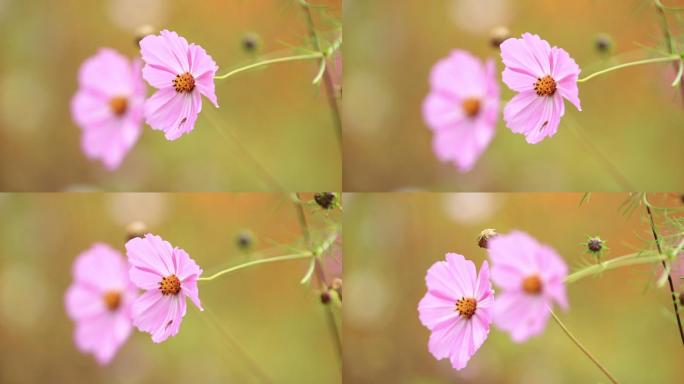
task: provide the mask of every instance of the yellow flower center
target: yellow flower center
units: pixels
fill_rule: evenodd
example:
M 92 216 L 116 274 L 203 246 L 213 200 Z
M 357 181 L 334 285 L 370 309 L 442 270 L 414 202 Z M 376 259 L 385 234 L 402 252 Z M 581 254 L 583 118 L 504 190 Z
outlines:
M 180 280 L 174 274 L 167 276 L 162 278 L 162 279 L 159 283 L 159 288 L 163 295 L 177 295 L 181 288 Z
M 470 319 L 474 314 L 477 308 L 477 301 L 473 298 L 464 298 L 459 299 L 456 303 L 456 309 L 460 315 L 468 319 Z
M 172 82 L 175 89 L 178 93 L 186 92 L 189 93 L 194 89 L 195 85 L 195 80 L 193 76 L 188 72 L 185 73 L 177 75 Z
M 462 101 L 462 106 L 463 110 L 467 117 L 472 118 L 476 117 L 479 113 L 480 109 L 480 100 L 476 98 L 466 98 L 466 99 Z
M 538 96 L 551 96 L 555 93 L 557 86 L 555 80 L 550 76 L 548 75 L 542 78 L 538 78 L 534 85 L 534 89 Z
M 106 307 L 109 311 L 114 311 L 118 309 L 121 303 L 121 296 L 120 292 L 115 290 L 111 290 L 104 293 L 102 297 L 104 303 Z
M 524 292 L 534 295 L 542 293 L 542 283 L 540 278 L 536 275 L 530 275 L 523 279 L 522 286 Z
M 126 111 L 128 102 L 127 103 L 127 98 L 122 96 L 118 96 L 111 98 L 109 101 L 109 105 L 111 110 L 114 115 L 119 116 L 123 115 Z

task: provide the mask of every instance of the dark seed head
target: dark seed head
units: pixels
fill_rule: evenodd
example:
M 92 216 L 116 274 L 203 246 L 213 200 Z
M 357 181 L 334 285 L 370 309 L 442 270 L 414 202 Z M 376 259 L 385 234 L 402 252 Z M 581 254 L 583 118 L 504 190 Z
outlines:
M 596 253 L 600 252 L 603 248 L 603 240 L 598 237 L 591 237 L 587 242 L 587 249 L 592 253 Z
M 335 204 L 336 197 L 334 193 L 330 192 L 323 192 L 314 194 L 314 200 L 321 208 L 326 209 L 330 209 L 334 208 Z

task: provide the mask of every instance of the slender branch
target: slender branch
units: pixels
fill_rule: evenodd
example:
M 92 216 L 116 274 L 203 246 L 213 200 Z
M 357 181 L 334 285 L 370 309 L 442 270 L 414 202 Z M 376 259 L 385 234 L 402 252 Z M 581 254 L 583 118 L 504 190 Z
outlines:
M 600 369 L 608 378 L 613 384 L 618 384 L 618 382 L 600 362 L 592 355 L 568 329 L 550 307 L 547 306 L 548 309 L 553 318 L 556 322 L 561 328 L 564 332 L 579 349 Z
M 673 282 L 671 275 L 668 272 L 668 279 L 669 287 L 671 294 L 673 306 L 676 318 L 680 336 L 683 346 L 684 344 L 684 331 L 682 327 L 682 323 L 679 314 L 678 304 L 677 301 L 678 299 L 675 293 Z M 655 240 L 658 252 L 662 257 L 662 250 L 655 223 L 649 204 L 645 204 L 649 220 L 652 234 Z M 667 266 L 665 260 L 663 260 L 662 265 L 667 273 Z
M 579 83 L 585 82 L 593 78 L 616 70 L 629 67 L 647 64 L 656 63 L 677 61 L 682 60 L 681 55 L 673 55 L 662 57 L 642 60 L 620 64 L 594 73 L 582 78 L 577 81 Z
M 330 109 L 340 145 L 342 142 L 342 124 L 340 111 L 335 93 L 334 84 L 328 68 L 325 67 L 323 75 L 324 84 Z M 301 7 L 303 11 L 311 43 L 315 51 L 321 52 L 320 42 L 316 33 L 313 19 L 308 2 L 305 0 L 299 0 Z
M 311 237 L 310 232 L 300 197 L 298 193 L 294 193 L 293 199 L 297 213 L 298 220 L 308 247 L 311 249 L 314 254 L 315 262 L 314 268 L 319 283 L 319 287 L 323 290 L 327 290 L 328 288 L 325 275 L 319 259 L 313 250 L 313 245 L 311 241 Z M 340 361 L 342 361 L 342 342 L 332 308 L 328 305 L 325 305 L 326 311 L 328 327 L 337 350 Z
M 269 65 L 273 64 L 280 63 L 295 61 L 320 59 L 325 58 L 323 54 L 319 52 L 307 54 L 284 57 L 257 62 L 252 64 L 237 68 L 223 75 L 213 77 L 216 80 L 220 80 L 228 78 L 239 73 Z
M 198 281 L 210 281 L 215 279 L 223 275 L 227 274 L 243 269 L 257 265 L 276 262 L 288 260 L 302 259 L 309 258 L 313 256 L 312 252 L 308 251 L 305 252 L 263 259 L 255 260 L 235 266 L 225 269 L 207 277 L 202 277 L 198 278 Z

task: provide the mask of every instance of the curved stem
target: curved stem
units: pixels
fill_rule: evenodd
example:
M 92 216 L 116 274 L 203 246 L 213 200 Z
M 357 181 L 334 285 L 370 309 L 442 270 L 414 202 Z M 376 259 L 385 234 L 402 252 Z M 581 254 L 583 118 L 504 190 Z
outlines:
M 326 308 L 327 321 L 329 330 L 336 347 L 340 361 L 341 362 L 343 358 L 343 350 L 342 341 L 331 306 L 327 305 Z M 294 193 L 293 198 L 298 219 L 306 243 L 309 248 L 313 249 L 310 232 L 300 197 L 298 193 Z M 314 255 L 314 268 L 319 284 L 321 290 L 327 290 L 328 286 L 326 281 L 326 277 L 319 259 L 316 253 L 312 251 Z
M 215 279 L 223 275 L 227 274 L 243 269 L 253 266 L 263 264 L 277 262 L 281 261 L 290 260 L 309 258 L 313 256 L 312 252 L 308 251 L 305 252 L 269 258 L 256 260 L 245 263 L 225 269 L 207 277 L 202 277 L 198 278 L 198 281 L 210 281 Z
M 342 144 L 342 122 L 333 81 L 328 69 L 326 68 L 324 63 L 321 64 L 323 78 L 326 92 L 333 120 L 340 145 Z M 316 33 L 312 15 L 311 16 L 310 7 L 306 0 L 300 0 L 300 5 L 303 11 L 308 31 L 311 44 L 316 51 L 321 51 L 321 46 L 318 37 Z M 337 41 L 341 44 L 341 40 Z
M 633 62 L 625 63 L 611 67 L 605 69 L 594 73 L 578 80 L 577 82 L 580 83 L 585 82 L 593 78 L 616 70 L 624 68 L 646 64 L 677 61 L 683 58 L 679 55 L 672 55 L 668 56 L 642 60 Z
M 565 280 L 566 283 L 573 283 L 583 278 L 601 273 L 606 270 L 614 269 L 627 266 L 653 263 L 667 260 L 667 257 L 662 255 L 648 256 L 642 256 L 642 253 L 634 253 L 614 258 L 597 264 L 596 264 L 575 272 L 567 276 Z
M 254 69 L 272 64 L 288 62 L 294 61 L 309 60 L 316 60 L 321 59 L 325 56 L 321 53 L 317 52 L 315 53 L 307 54 L 284 57 L 262 61 L 241 67 L 233 70 L 223 75 L 213 77 L 216 80 L 220 80 L 225 79 L 242 72 Z
M 618 384 L 618 382 L 598 360 L 589 352 L 569 330 L 562 322 L 559 317 L 555 314 L 551 308 L 547 306 L 548 309 L 553 318 L 556 322 L 561 328 L 564 332 L 579 349 L 600 369 L 608 378 L 613 384 Z

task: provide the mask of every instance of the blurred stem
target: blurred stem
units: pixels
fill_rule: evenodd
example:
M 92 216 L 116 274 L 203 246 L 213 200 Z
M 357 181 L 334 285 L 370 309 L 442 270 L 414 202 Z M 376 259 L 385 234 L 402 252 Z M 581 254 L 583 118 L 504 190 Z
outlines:
M 678 12 L 684 12 L 684 7 L 674 7 L 666 6 L 662 4 L 661 0 L 655 0 L 656 7 L 657 7 L 661 10 L 667 11 Z
M 568 329 L 550 307 L 547 306 L 548 309 L 553 318 L 556 322 L 561 328 L 564 332 L 579 349 L 600 369 L 608 378 L 613 384 L 618 384 L 618 382 L 598 360 L 592 355 Z
M 592 139 L 586 136 L 582 128 L 578 124 L 573 124 L 574 130 L 580 140 L 584 141 L 586 145 L 596 158 L 612 176 L 615 181 L 623 190 L 632 191 L 636 190 L 630 182 L 611 160 L 595 145 Z
M 682 328 L 682 324 L 677 303 L 678 299 L 675 291 L 672 278 L 668 272 L 667 266 L 665 260 L 662 260 L 661 262 L 668 279 L 669 287 L 671 294 L 674 311 L 676 318 L 679 332 L 682 343 L 684 346 L 684 331 Z M 657 231 L 653 215 L 649 204 L 645 194 L 644 193 L 643 198 L 649 219 L 652 234 L 656 243 L 659 255 L 663 256 L 659 237 Z
M 576 81 L 579 83 L 585 82 L 595 77 L 617 70 L 624 68 L 646 64 L 666 62 L 678 61 L 682 60 L 682 56 L 673 54 L 673 55 L 658 58 L 648 59 L 625 63 L 610 67 L 600 71 L 596 72 Z
M 323 71 L 323 79 L 329 105 L 338 138 L 340 148 L 342 144 L 342 127 L 341 116 L 333 83 L 332 78 L 327 67 Z M 315 27 L 312 15 L 311 16 L 310 6 L 306 0 L 298 0 L 303 11 L 311 43 L 315 51 L 321 52 L 321 48 L 319 40 L 315 30 Z
M 210 281 L 215 279 L 223 275 L 227 274 L 243 269 L 251 267 L 257 265 L 290 260 L 301 259 L 309 258 L 313 256 L 312 252 L 308 251 L 305 252 L 268 258 L 250 261 L 242 264 L 225 269 L 210 276 L 206 277 L 202 277 L 198 278 L 198 281 Z
M 223 75 L 213 77 L 216 80 L 221 80 L 226 79 L 232 76 L 242 72 L 266 66 L 273 64 L 280 63 L 295 61 L 308 60 L 321 59 L 325 56 L 321 53 L 318 52 L 314 53 L 308 54 L 283 57 L 274 59 L 266 60 L 258 62 L 235 69 Z
M 298 220 L 308 248 L 312 250 L 311 252 L 314 256 L 315 264 L 314 268 L 319 284 L 319 288 L 322 290 L 327 290 L 328 288 L 325 275 L 319 259 L 320 252 L 318 252 L 314 249 L 306 217 L 300 197 L 298 193 L 294 193 L 292 197 L 297 214 Z M 333 311 L 330 305 L 325 305 L 328 327 L 337 351 L 340 363 L 342 360 L 342 342 Z

